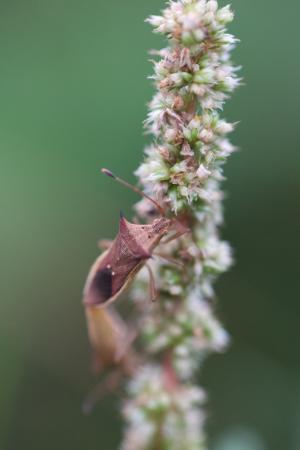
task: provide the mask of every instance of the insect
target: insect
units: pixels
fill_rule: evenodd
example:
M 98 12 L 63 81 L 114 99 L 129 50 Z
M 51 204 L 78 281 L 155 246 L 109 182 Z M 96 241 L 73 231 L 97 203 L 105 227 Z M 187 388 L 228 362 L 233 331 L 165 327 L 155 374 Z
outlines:
M 95 404 L 102 396 L 106 391 L 114 391 L 118 386 L 123 376 L 129 376 L 133 374 L 136 369 L 138 362 L 138 357 L 132 348 L 132 344 L 136 336 L 136 332 L 132 332 L 119 315 L 111 306 L 106 308 L 91 306 L 87 306 L 85 309 L 89 339 L 93 353 L 93 372 L 99 373 L 107 369 L 111 371 L 102 382 L 97 384 L 95 388 L 89 393 L 84 402 L 83 406 L 83 410 L 86 414 L 91 412 Z
M 164 244 L 172 241 L 188 231 L 178 220 L 167 218 L 163 209 L 158 203 L 146 194 L 115 175 L 106 169 L 102 169 L 102 172 L 149 200 L 159 212 L 161 217 L 154 220 L 152 224 L 142 225 L 129 223 L 121 213 L 119 224 L 119 233 L 113 242 L 106 241 L 101 243 L 105 250 L 96 260 L 89 272 L 84 289 L 83 301 L 85 308 L 89 340 L 93 351 L 93 370 L 98 373 L 106 369 L 111 369 L 111 372 L 105 380 L 97 385 L 86 398 L 83 407 L 85 412 L 90 412 L 97 401 L 102 396 L 104 391 L 113 390 L 117 387 L 123 375 L 131 375 L 136 369 L 139 359 L 132 348 L 132 344 L 136 336 L 136 331 L 130 331 L 131 327 L 127 326 L 111 304 L 116 300 L 134 278 L 137 273 L 145 264 L 148 269 L 150 278 L 150 296 L 153 301 L 157 297 L 153 273 L 147 264 L 147 260 L 152 257 L 156 248 L 164 236 L 174 228 L 175 233 L 165 240 Z M 174 262 L 171 258 L 157 253 L 157 255 Z
M 164 237 L 174 228 L 175 233 L 164 241 L 165 244 L 179 237 L 189 231 L 189 230 L 176 219 L 167 219 L 164 209 L 153 199 L 136 187 L 116 176 L 110 171 L 106 169 L 102 169 L 103 173 L 114 179 L 150 201 L 160 213 L 161 217 L 156 219 L 150 224 L 143 225 L 139 224 L 131 223 L 121 214 L 119 222 L 119 231 L 116 238 L 112 243 L 107 245 L 108 248 L 97 258 L 88 275 L 84 290 L 84 299 L 83 301 L 85 306 L 107 306 L 116 300 L 133 280 L 135 276 L 143 266 L 147 267 L 149 274 L 150 297 L 154 301 L 157 296 L 154 277 L 151 269 L 147 262 L 155 253 L 153 252 Z M 174 263 L 174 261 L 164 255 L 156 254 L 162 257 Z

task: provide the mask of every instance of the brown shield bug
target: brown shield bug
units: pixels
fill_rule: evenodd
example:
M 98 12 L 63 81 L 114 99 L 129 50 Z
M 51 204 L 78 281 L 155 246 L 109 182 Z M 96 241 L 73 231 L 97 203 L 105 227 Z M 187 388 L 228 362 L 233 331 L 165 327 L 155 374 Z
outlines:
M 150 224 L 144 224 L 146 225 L 131 223 L 127 221 L 122 214 L 119 222 L 119 231 L 117 236 L 113 242 L 109 245 L 107 250 L 99 256 L 91 268 L 87 278 L 84 290 L 84 297 L 83 301 L 85 306 L 106 306 L 115 301 L 126 288 L 134 278 L 138 271 L 145 265 L 149 271 L 150 279 L 150 296 L 153 301 L 156 297 L 156 292 L 154 278 L 151 269 L 147 264 L 147 260 L 152 257 L 155 249 L 161 241 L 164 236 L 174 229 L 175 233 L 163 242 L 166 243 L 181 236 L 189 230 L 176 219 L 170 219 L 166 217 L 164 209 L 153 199 L 136 187 L 131 185 L 115 175 L 107 169 L 102 169 L 102 172 L 149 200 L 157 209 L 162 217 L 156 219 Z
M 86 315 L 89 339 L 94 354 L 93 363 L 94 371 L 98 372 L 104 369 L 112 369 L 110 375 L 89 394 L 84 404 L 84 412 L 90 412 L 97 400 L 102 396 L 104 391 L 114 390 L 118 385 L 123 375 L 130 375 L 136 370 L 138 359 L 131 346 L 136 336 L 136 332 L 131 330 L 112 307 L 111 303 L 115 301 L 134 278 L 136 274 L 145 264 L 148 268 L 150 277 L 150 296 L 153 301 L 156 297 L 154 277 L 150 268 L 147 264 L 147 260 L 152 257 L 156 248 L 164 236 L 168 234 L 173 228 L 175 232 L 168 238 L 164 240 L 164 244 L 177 238 L 189 230 L 176 219 L 167 218 L 163 209 L 157 202 L 134 186 L 114 175 L 106 169 L 102 169 L 102 172 L 149 200 L 159 212 L 161 217 L 156 219 L 150 224 L 142 225 L 128 222 L 121 214 L 119 225 L 119 233 L 112 243 L 106 241 L 106 249 L 97 259 L 90 270 L 85 284 L 83 301 Z M 172 259 L 157 253 L 157 255 L 167 259 L 174 264 Z

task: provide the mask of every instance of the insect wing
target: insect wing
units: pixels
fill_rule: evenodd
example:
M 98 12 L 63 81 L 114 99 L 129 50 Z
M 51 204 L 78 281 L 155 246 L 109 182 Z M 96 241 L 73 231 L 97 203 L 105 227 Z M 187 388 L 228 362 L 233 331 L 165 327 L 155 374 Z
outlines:
M 92 347 L 95 353 L 94 354 L 101 366 L 104 367 L 112 364 L 118 349 L 119 342 L 124 340 L 126 333 L 125 325 L 119 316 L 114 311 L 102 308 L 94 307 L 86 307 L 86 315 L 89 339 Z
M 96 261 L 92 267 L 89 274 L 84 291 L 84 303 L 89 306 L 96 305 L 106 305 L 114 300 L 126 287 L 133 277 L 134 274 L 140 269 L 144 262 L 149 256 L 140 245 L 135 242 L 134 237 L 130 232 L 128 225 L 131 225 L 124 218 L 120 218 L 120 232 L 109 250 L 103 253 Z

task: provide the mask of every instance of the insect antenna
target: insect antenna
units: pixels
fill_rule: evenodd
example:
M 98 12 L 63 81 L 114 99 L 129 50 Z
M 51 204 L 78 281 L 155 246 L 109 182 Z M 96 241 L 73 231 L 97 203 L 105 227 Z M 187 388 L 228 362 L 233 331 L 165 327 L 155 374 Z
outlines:
M 118 182 L 128 188 L 132 190 L 136 193 L 150 201 L 158 210 L 162 216 L 165 216 L 165 210 L 152 198 L 146 194 L 141 190 L 137 187 L 131 184 L 119 177 L 114 174 L 109 170 L 105 168 L 101 168 L 101 172 L 117 181 Z

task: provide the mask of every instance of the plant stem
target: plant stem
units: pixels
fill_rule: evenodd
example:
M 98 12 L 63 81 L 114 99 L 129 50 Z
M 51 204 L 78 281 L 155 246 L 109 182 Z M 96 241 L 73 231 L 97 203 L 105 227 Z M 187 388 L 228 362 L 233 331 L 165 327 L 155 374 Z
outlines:
M 230 53 L 237 40 L 227 32 L 226 26 L 234 17 L 229 7 L 219 8 L 216 0 L 181 0 L 171 2 L 160 16 L 151 16 L 147 21 L 154 27 L 154 31 L 165 35 L 168 40 L 168 47 L 156 52 L 158 59 L 154 64 L 154 81 L 157 90 L 149 106 L 149 112 L 145 125 L 154 138 L 153 143 L 145 151 L 145 159 L 136 172 L 144 192 L 152 197 L 180 222 L 189 228 L 191 232 L 159 249 L 167 258 L 163 260 L 153 259 L 152 268 L 155 274 L 159 297 L 155 305 L 148 307 L 147 315 L 140 332 L 144 355 L 147 362 L 130 381 L 128 387 L 128 397 L 124 404 L 124 414 L 127 425 L 121 450 L 205 450 L 204 415 L 202 407 L 205 400 L 205 392 L 193 384 L 199 368 L 206 355 L 213 351 L 224 351 L 228 343 L 228 335 L 215 316 L 212 300 L 215 296 L 213 286 L 218 275 L 227 270 L 232 262 L 230 246 L 219 238 L 219 228 L 223 221 L 222 206 L 223 192 L 221 187 L 224 163 L 235 149 L 226 136 L 234 129 L 233 125 L 220 118 L 218 111 L 240 81 L 230 60 Z M 145 310 L 145 294 L 147 287 L 145 272 L 140 272 L 131 294 L 139 309 Z M 139 217 L 147 221 L 153 220 L 153 206 L 146 198 L 135 205 Z M 180 264 L 171 264 L 176 259 Z

